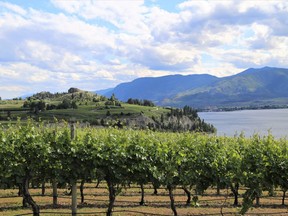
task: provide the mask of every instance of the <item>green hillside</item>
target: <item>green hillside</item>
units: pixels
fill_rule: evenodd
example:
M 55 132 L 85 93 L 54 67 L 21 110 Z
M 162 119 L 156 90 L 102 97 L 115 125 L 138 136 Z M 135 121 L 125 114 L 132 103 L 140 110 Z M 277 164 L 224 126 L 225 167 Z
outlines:
M 175 109 L 156 106 L 149 100 L 130 99 L 126 102 L 120 101 L 113 95 L 109 98 L 93 93 L 74 88 L 70 88 L 68 92 L 60 93 L 40 92 L 24 100 L 4 100 L 0 101 L 0 120 L 3 123 L 16 121 L 20 117 L 24 122 L 28 117 L 38 120 L 53 122 L 56 119 L 71 122 L 78 122 L 84 125 L 91 125 L 101 127 L 109 127 L 147 129 L 165 131 L 194 131 L 215 132 L 215 128 L 211 125 L 207 124 L 199 118 L 196 111 L 188 107 L 184 107 L 184 109 Z
M 264 67 L 260 69 L 249 69 L 236 75 L 223 78 L 208 86 L 192 89 L 188 91 L 178 93 L 178 95 L 172 98 L 168 98 L 163 101 L 162 105 L 181 106 L 186 103 L 190 106 L 198 108 L 213 107 L 241 107 L 256 106 L 260 107 L 267 106 L 283 106 L 288 104 L 288 69 Z

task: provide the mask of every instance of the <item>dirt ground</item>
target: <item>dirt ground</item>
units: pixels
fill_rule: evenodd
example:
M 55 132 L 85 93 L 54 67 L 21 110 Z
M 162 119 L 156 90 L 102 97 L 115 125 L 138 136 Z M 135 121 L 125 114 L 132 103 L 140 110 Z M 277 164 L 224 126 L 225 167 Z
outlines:
M 169 216 L 174 214 L 170 208 L 170 202 L 167 189 L 160 188 L 157 195 L 153 195 L 153 190 L 151 185 L 145 185 L 145 205 L 140 207 L 139 203 L 141 198 L 140 186 L 134 185 L 130 188 L 122 189 L 116 198 L 113 215 L 120 216 L 150 215 Z M 186 207 L 186 196 L 183 190 L 179 188 L 174 192 L 177 211 L 179 215 L 239 215 L 240 207 L 233 207 L 233 198 L 231 191 L 221 190 L 220 195 L 216 195 L 216 189 L 212 188 L 206 191 L 202 196 L 198 196 L 199 200 L 198 202 L 199 206 L 195 207 L 191 205 Z M 105 184 L 103 182 L 98 188 L 94 188 L 96 184 L 86 184 L 84 189 L 85 201 L 81 204 L 80 190 L 78 188 L 78 202 L 77 215 L 105 215 L 108 202 L 108 192 Z M 48 185 L 44 196 L 41 196 L 41 188 L 29 189 L 34 200 L 39 204 L 41 215 L 71 215 L 71 196 L 67 195 L 68 189 L 58 189 L 58 208 L 52 208 L 52 188 Z M 18 197 L 18 189 L 0 190 L 0 215 L 6 216 L 15 215 L 32 215 L 32 210 L 29 208 L 22 208 L 22 197 Z M 281 191 L 275 190 L 275 195 L 272 197 L 264 193 L 260 200 L 260 207 L 252 207 L 246 215 L 288 215 L 288 207 L 281 205 L 282 195 Z M 239 201 L 241 204 L 241 197 Z

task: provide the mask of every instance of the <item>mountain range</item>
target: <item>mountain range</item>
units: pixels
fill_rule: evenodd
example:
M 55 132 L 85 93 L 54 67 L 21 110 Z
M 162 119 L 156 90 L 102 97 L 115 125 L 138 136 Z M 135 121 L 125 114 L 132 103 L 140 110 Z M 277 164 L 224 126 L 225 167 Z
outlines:
M 251 106 L 255 107 L 268 106 L 282 106 L 288 104 L 288 69 L 269 67 L 265 67 L 257 69 L 251 68 L 235 75 L 220 78 L 218 77 L 206 74 L 190 75 L 185 76 L 181 75 L 174 75 L 159 77 L 151 77 L 139 78 L 129 82 L 120 84 L 114 88 L 107 91 L 102 91 L 105 97 L 114 94 L 119 100 L 126 101 L 130 98 L 145 99 L 151 100 L 159 105 L 166 106 L 182 107 L 188 105 L 197 108 L 230 107 L 244 107 Z

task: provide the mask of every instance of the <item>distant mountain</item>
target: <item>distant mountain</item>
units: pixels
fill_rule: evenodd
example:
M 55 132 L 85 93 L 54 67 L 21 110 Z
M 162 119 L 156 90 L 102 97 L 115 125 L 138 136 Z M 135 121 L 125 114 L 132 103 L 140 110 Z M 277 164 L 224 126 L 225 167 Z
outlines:
M 107 88 L 109 89 L 98 90 L 94 91 L 94 93 L 102 95 L 109 96 L 110 97 L 112 95 L 113 91 L 114 88 Z
M 288 103 L 288 69 L 266 67 L 259 69 L 248 69 L 241 73 L 231 76 L 222 78 L 211 85 L 200 88 L 192 89 L 186 92 L 181 92 L 175 97 L 167 99 L 162 104 L 168 104 L 172 106 L 178 106 L 189 105 L 195 107 L 211 107 L 215 106 L 219 107 L 248 106 L 287 105 Z
M 259 106 L 274 105 L 288 105 L 288 69 L 267 67 L 257 69 L 248 69 L 236 75 L 220 78 L 206 74 L 200 75 L 187 75 L 189 76 L 175 75 L 150 78 L 140 78 L 128 83 L 123 83 L 117 86 L 112 90 L 105 93 L 106 96 L 114 93 L 118 99 L 125 101 L 130 98 L 147 99 L 151 100 L 159 105 L 182 107 L 188 105 L 196 108 L 219 107 Z
M 33 93 L 27 93 L 27 94 L 19 96 L 18 98 L 26 99 L 27 98 L 33 95 Z
M 204 74 L 202 75 L 190 75 L 186 76 L 178 75 L 174 75 L 159 77 L 155 77 L 139 78 L 131 82 L 125 83 L 120 84 L 110 91 L 106 92 L 103 96 L 110 96 L 113 92 L 116 96 L 116 97 L 122 101 L 126 101 L 130 98 L 144 99 L 148 99 L 153 101 L 159 104 L 166 98 L 172 98 L 176 96 L 179 92 L 183 92 L 188 90 L 206 86 L 215 82 L 220 78 L 210 75 Z

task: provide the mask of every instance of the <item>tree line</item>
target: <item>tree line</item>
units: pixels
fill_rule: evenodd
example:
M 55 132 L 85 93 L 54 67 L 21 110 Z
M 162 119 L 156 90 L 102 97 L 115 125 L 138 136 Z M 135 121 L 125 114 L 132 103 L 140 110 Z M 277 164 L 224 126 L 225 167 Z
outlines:
M 138 99 L 129 98 L 127 101 L 128 104 L 133 104 L 137 105 L 144 106 L 154 107 L 155 105 L 152 101 L 145 99 L 144 100 Z
M 71 101 L 71 100 L 65 98 L 63 101 L 56 105 L 57 104 L 49 104 L 42 100 L 38 101 L 34 101 L 28 100 L 24 102 L 23 107 L 24 108 L 29 108 L 30 112 L 37 114 L 46 110 L 63 109 L 77 109 L 78 107 L 78 106 L 74 100 Z

